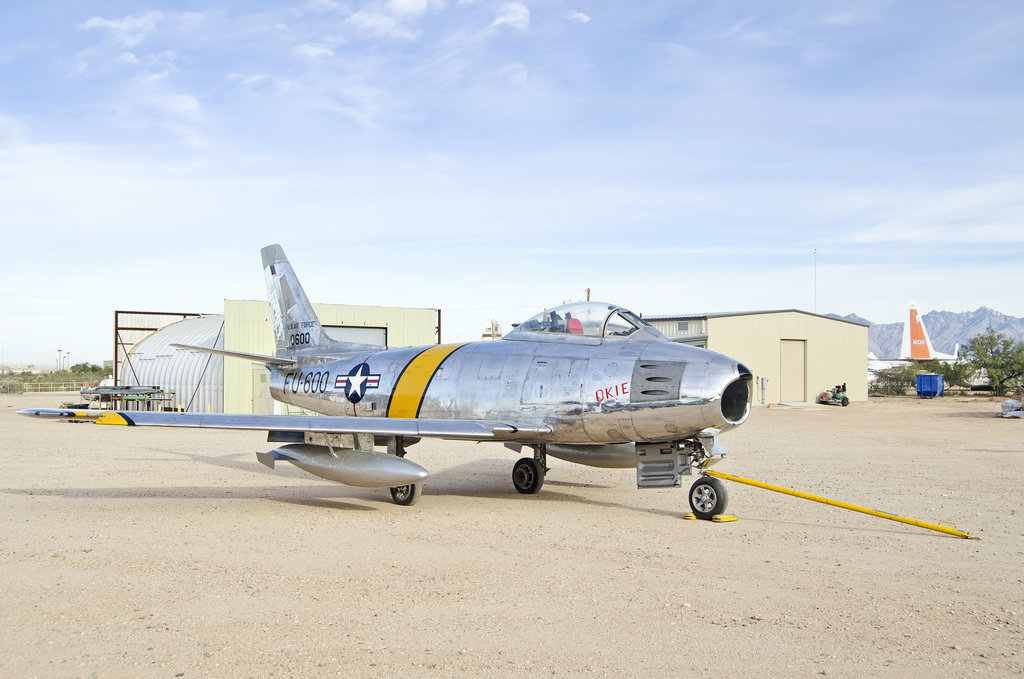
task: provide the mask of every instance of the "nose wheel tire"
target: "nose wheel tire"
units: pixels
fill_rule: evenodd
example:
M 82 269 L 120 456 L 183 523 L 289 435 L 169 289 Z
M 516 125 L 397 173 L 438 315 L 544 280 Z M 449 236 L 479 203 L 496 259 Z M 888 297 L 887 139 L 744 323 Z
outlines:
M 536 494 L 541 488 L 543 484 L 545 474 L 544 469 L 536 459 L 525 457 L 517 461 L 513 468 L 512 477 L 513 485 L 519 493 L 526 494 Z
M 419 500 L 422 490 L 422 485 L 418 483 L 395 487 L 390 488 L 391 495 L 395 503 L 402 506 L 409 506 L 414 504 Z
M 721 481 L 715 478 L 706 476 L 697 480 L 691 487 L 689 494 L 689 504 L 695 516 L 700 519 L 708 520 L 717 515 L 724 513 L 728 503 L 728 496 L 725 488 Z

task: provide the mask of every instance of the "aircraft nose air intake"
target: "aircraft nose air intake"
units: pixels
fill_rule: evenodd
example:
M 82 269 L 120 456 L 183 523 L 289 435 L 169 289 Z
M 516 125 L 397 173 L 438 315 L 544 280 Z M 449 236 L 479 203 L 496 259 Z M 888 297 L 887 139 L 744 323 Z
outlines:
M 729 423 L 737 425 L 743 422 L 749 414 L 751 395 L 752 372 L 742 364 L 734 363 L 734 369 L 738 376 L 726 385 L 722 393 L 721 400 L 722 415 Z

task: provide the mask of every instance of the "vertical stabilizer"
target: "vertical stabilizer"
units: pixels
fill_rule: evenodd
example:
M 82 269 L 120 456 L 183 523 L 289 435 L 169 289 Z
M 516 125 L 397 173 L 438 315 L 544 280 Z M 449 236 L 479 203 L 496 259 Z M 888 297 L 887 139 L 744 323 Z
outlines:
M 327 354 L 358 350 L 373 346 L 333 340 L 326 334 L 281 246 L 274 244 L 262 248 L 261 252 L 268 292 L 268 298 L 274 331 L 277 356 L 291 356 L 297 354 Z
M 900 357 L 902 359 L 907 359 L 924 361 L 933 359 L 935 355 L 928 335 L 916 305 L 911 304 L 908 308 L 908 317 L 904 327 Z

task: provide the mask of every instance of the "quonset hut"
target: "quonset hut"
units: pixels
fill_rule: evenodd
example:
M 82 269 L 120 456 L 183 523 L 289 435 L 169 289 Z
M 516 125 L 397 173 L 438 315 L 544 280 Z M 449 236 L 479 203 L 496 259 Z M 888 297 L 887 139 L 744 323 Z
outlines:
M 125 387 L 158 385 L 165 390 L 170 398 L 162 403 L 162 407 L 168 407 L 189 412 L 223 412 L 224 396 L 224 358 L 219 355 L 173 348 L 172 343 L 218 349 L 224 349 L 224 315 L 208 315 L 178 321 L 162 328 L 136 343 L 121 366 L 118 384 Z

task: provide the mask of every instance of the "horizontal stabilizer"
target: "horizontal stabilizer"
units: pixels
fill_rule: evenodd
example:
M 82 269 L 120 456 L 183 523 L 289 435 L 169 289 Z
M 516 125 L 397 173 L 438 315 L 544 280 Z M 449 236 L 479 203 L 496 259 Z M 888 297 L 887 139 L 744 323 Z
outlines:
M 172 343 L 169 346 L 176 348 L 189 350 L 206 353 L 210 353 L 228 357 L 232 357 L 269 364 L 284 365 L 294 365 L 299 362 L 293 359 L 243 352 L 225 350 Z

